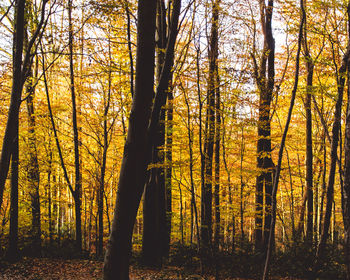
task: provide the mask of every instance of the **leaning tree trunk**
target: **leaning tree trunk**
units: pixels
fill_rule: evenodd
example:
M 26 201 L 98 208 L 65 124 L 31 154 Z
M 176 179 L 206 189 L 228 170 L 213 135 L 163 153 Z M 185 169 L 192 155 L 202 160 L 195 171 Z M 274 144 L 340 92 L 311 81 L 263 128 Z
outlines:
M 14 30 L 13 53 L 13 74 L 12 83 L 11 100 L 8 114 L 7 123 L 3 140 L 0 162 L 0 212 L 3 199 L 3 194 L 8 173 L 13 144 L 18 136 L 18 132 L 16 124 L 18 121 L 19 109 L 21 102 L 21 98 L 23 87 L 22 61 L 24 34 L 25 20 L 25 0 L 17 0 L 15 6 L 15 19 Z
M 161 105 L 161 112 L 154 143 L 152 143 L 152 156 L 148 182 L 146 183 L 145 190 L 143 210 L 143 226 L 142 249 L 142 262 L 144 265 L 157 267 L 161 265 L 163 244 L 162 240 L 165 234 L 163 234 L 165 225 L 165 179 L 163 170 L 164 162 L 164 154 L 162 150 L 164 146 L 165 138 L 165 110 L 164 108 L 166 100 L 165 98 L 164 101 Z M 157 7 L 156 32 L 156 70 L 157 84 L 159 84 L 160 78 L 165 57 L 164 49 L 166 48 L 166 12 L 164 0 L 157 0 Z
M 118 191 L 111 233 L 106 252 L 104 264 L 104 280 L 129 280 L 129 260 L 131 252 L 131 244 L 133 228 L 146 177 L 148 161 L 149 145 L 145 140 L 148 135 L 148 128 L 153 100 L 154 94 L 153 88 L 154 84 L 155 36 L 156 6 L 156 0 L 140 0 L 138 3 L 138 24 L 137 29 L 138 35 L 136 65 L 136 76 L 135 91 L 129 121 L 129 126 L 120 173 Z

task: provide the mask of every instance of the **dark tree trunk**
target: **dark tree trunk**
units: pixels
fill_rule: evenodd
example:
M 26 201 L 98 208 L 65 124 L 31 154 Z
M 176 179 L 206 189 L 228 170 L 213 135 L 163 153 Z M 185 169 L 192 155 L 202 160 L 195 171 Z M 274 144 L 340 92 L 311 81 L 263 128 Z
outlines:
M 216 251 L 218 252 L 221 239 L 221 228 L 220 223 L 221 219 L 220 214 L 220 149 L 221 127 L 221 111 L 220 84 L 220 80 L 218 71 L 218 67 L 217 65 L 216 75 L 217 83 L 216 81 L 215 96 L 215 112 L 216 116 L 215 129 L 215 188 L 214 192 L 215 210 L 215 222 L 214 239 L 214 243 Z
M 17 137 L 14 144 L 12 148 L 11 171 L 11 197 L 10 220 L 9 244 L 9 246 L 6 257 L 10 261 L 14 261 L 18 260 L 19 256 L 18 243 L 18 168 L 19 160 L 18 141 L 18 137 Z M 14 124 L 17 128 L 18 133 L 18 121 Z
M 145 203 L 144 214 L 148 212 L 144 217 L 143 260 L 147 265 L 157 266 L 161 263 L 161 259 L 165 254 L 165 241 L 168 239 L 166 229 L 166 207 L 165 203 L 166 195 L 165 186 L 164 167 L 151 169 L 150 174 L 149 187 L 146 187 L 145 198 Z M 167 39 L 166 48 L 164 59 L 159 53 L 158 58 L 159 62 L 163 62 L 161 68 L 158 68 L 158 82 L 156 96 L 154 101 L 150 123 L 148 130 L 151 149 L 152 149 L 151 159 L 153 163 L 159 162 L 164 166 L 164 151 L 160 157 L 158 153 L 159 147 L 164 146 L 165 136 L 165 111 L 163 107 L 165 106 L 174 62 L 174 51 L 177 33 L 178 33 L 178 24 L 181 5 L 181 1 L 177 0 L 172 3 L 173 6 L 172 11 L 168 32 L 169 36 Z M 165 12 L 159 12 L 158 26 L 161 27 L 164 23 Z M 160 1 L 159 6 L 160 11 L 164 9 L 164 3 Z M 165 32 L 162 26 L 158 31 L 161 33 Z M 157 238 L 161 245 L 159 246 L 156 242 Z M 156 203 L 151 203 L 152 199 Z
M 107 155 L 109 143 L 108 138 L 108 131 L 110 130 L 108 127 L 108 114 L 110 106 L 111 93 L 112 71 L 111 65 L 109 65 L 108 74 L 108 88 L 107 99 L 104 93 L 104 102 L 103 125 L 103 142 L 102 147 L 103 147 L 101 167 L 100 171 L 100 175 L 98 195 L 98 205 L 99 227 L 98 225 L 99 233 L 98 231 L 99 238 L 98 242 L 97 255 L 101 258 L 103 255 L 103 233 L 104 225 L 103 220 L 104 206 L 103 202 L 105 195 L 105 190 L 104 192 L 105 184 L 105 178 Z M 109 61 L 112 61 L 111 48 L 111 43 L 109 38 L 108 44 L 109 43 L 108 47 Z
M 343 209 L 344 231 L 344 237 L 345 241 L 344 248 L 345 260 L 347 276 L 347 280 L 350 280 L 350 108 L 349 110 L 350 104 L 350 90 L 348 86 L 348 100 L 347 109 L 346 121 L 344 150 L 345 156 L 344 180 L 344 200 Z M 349 73 L 348 74 L 348 85 L 350 80 Z
M 75 189 L 72 194 L 74 198 L 75 204 L 75 222 L 76 230 L 75 228 L 76 247 L 79 253 L 81 252 L 82 248 L 82 242 L 81 219 L 81 199 L 82 183 L 80 171 L 79 140 L 77 118 L 77 110 L 75 89 L 74 78 L 74 72 L 73 49 L 73 42 L 74 38 L 73 36 L 72 13 L 72 0 L 69 0 L 68 3 L 69 28 L 69 51 L 70 73 L 70 84 L 72 103 L 72 119 L 74 139 L 74 148 L 75 170 Z
M 271 212 L 273 173 L 274 165 L 271 156 L 271 123 L 270 114 L 271 104 L 274 87 L 274 81 L 275 71 L 274 67 L 275 53 L 275 43 L 272 32 L 272 24 L 273 1 L 269 0 L 267 7 L 264 1 L 260 1 L 260 9 L 262 28 L 264 36 L 264 46 L 260 68 L 259 68 L 254 57 L 255 69 L 255 75 L 260 95 L 259 108 L 258 131 L 257 156 L 257 167 L 259 171 L 256 182 L 256 196 L 255 231 L 255 249 L 261 252 L 265 252 L 269 233 L 269 229 L 271 221 Z M 265 205 L 264 202 L 264 193 L 265 195 Z
M 166 115 L 167 113 L 166 132 L 166 151 L 165 180 L 166 202 L 166 228 L 164 250 L 164 255 L 165 257 L 169 256 L 171 236 L 172 220 L 172 154 L 173 132 L 173 98 L 172 85 L 170 85 L 167 93 L 168 95 L 167 106 Z M 172 82 L 172 76 L 170 80 Z
M 219 8 L 219 1 L 215 0 L 212 4 L 211 34 L 209 40 L 208 59 L 209 57 L 209 72 L 208 81 L 207 98 L 206 129 L 204 145 L 204 185 L 202 182 L 201 203 L 201 246 L 202 254 L 208 255 L 212 244 L 212 200 L 213 160 L 215 129 L 215 92 L 217 80 L 217 69 L 218 47 L 218 30 Z
M 272 253 L 274 248 L 275 226 L 276 222 L 277 202 L 277 194 L 280 175 L 285 144 L 290 123 L 295 102 L 297 89 L 298 89 L 299 74 L 300 62 L 300 57 L 305 19 L 304 4 L 303 0 L 300 0 L 300 7 L 302 11 L 301 22 L 300 22 L 298 38 L 298 46 L 296 56 L 296 64 L 295 69 L 294 82 L 290 102 L 287 118 L 283 133 L 281 140 L 278 156 L 278 162 L 276 167 L 276 171 L 274 177 L 272 192 L 271 219 L 271 223 L 270 223 L 268 240 L 266 250 L 266 256 L 263 275 L 262 280 L 268 279 L 269 275 L 269 269 L 271 261 Z
M 28 134 L 28 145 L 29 155 L 28 174 L 29 192 L 31 201 L 32 223 L 32 253 L 35 255 L 40 255 L 41 249 L 41 229 L 40 206 L 40 201 L 39 186 L 40 180 L 38 158 L 37 154 L 36 139 L 36 134 L 35 130 L 36 124 L 35 118 L 34 103 L 35 90 L 33 87 L 33 74 L 31 70 L 28 81 L 26 89 L 28 95 L 27 100 L 28 122 L 29 129 Z
M 15 140 L 18 136 L 18 132 L 16 124 L 18 122 L 18 118 L 24 79 L 22 71 L 22 64 L 23 44 L 24 38 L 25 16 L 25 0 L 17 0 L 15 3 L 15 18 L 14 31 L 13 54 L 13 71 L 12 86 L 10 107 L 9 107 L 7 123 L 3 140 L 0 162 L 0 210 L 3 199 L 3 194 L 8 173 L 12 149 Z
M 312 148 L 313 144 L 312 137 L 312 115 L 311 100 L 313 88 L 313 78 L 314 64 L 311 56 L 309 50 L 308 45 L 306 27 L 306 23 L 304 26 L 304 36 L 303 45 L 305 54 L 307 74 L 307 85 L 305 102 L 306 120 L 306 172 L 307 212 L 307 221 L 306 240 L 307 244 L 311 247 L 313 242 L 313 202 L 313 152 Z M 305 16 L 306 18 L 306 11 Z
M 111 233 L 106 252 L 104 264 L 104 280 L 129 280 L 129 260 L 131 252 L 131 244 L 133 228 L 146 177 L 149 151 L 149 145 L 147 140 L 149 123 L 154 94 L 153 88 L 154 84 L 154 69 L 156 6 L 156 0 L 140 0 L 138 3 L 138 35 L 136 65 L 136 78 L 135 91 L 129 121 L 129 126 L 128 133 L 124 149 L 124 155 L 121 167 L 117 197 Z
M 341 65 L 338 72 L 339 73 L 337 78 L 338 92 L 334 115 L 334 120 L 332 130 L 331 157 L 330 167 L 328 181 L 326 197 L 327 198 L 326 205 L 324 220 L 322 228 L 322 232 L 318 246 L 314 265 L 313 270 L 315 277 L 322 263 L 325 250 L 326 244 L 329 234 L 329 230 L 332 211 L 333 202 L 334 198 L 334 189 L 335 175 L 337 160 L 337 150 L 339 141 L 339 137 L 341 122 L 341 114 L 343 101 L 343 97 L 346 75 L 346 71 L 348 70 L 350 53 L 350 43 L 348 42 L 347 48 L 344 54 Z M 349 11 L 350 4 L 348 8 Z
M 346 268 L 347 280 L 350 280 L 350 71 L 350 67 L 348 63 L 347 82 L 347 99 L 348 97 L 347 103 L 345 135 L 344 152 L 345 156 L 344 177 L 344 182 L 343 205 L 343 210 L 344 232 L 344 251 Z M 348 5 L 347 12 L 350 18 L 350 5 Z M 350 27 L 350 20 L 348 23 L 348 27 Z
M 26 22 L 25 11 L 26 0 L 17 0 L 15 3 L 15 17 L 13 37 L 13 70 L 12 85 L 10 106 L 9 106 L 7 123 L 3 140 L 0 162 L 0 210 L 3 199 L 3 194 L 8 173 L 13 143 L 18 135 L 16 131 L 15 122 L 18 120 L 19 110 L 21 103 L 21 98 L 24 84 L 33 60 L 33 49 L 34 43 L 41 39 L 42 33 L 42 29 L 45 19 L 45 8 L 48 0 L 43 0 L 41 14 L 41 18 L 34 33 L 32 38 L 30 39 L 23 59 L 22 60 L 23 52 L 23 47 L 25 26 Z
M 152 146 L 152 155 L 151 168 L 149 172 L 149 180 L 146 185 L 145 190 L 143 213 L 143 217 L 144 221 L 143 226 L 142 251 L 142 261 L 144 265 L 151 266 L 161 266 L 162 261 L 165 224 L 166 209 L 165 208 L 165 188 L 164 165 L 164 152 L 163 152 L 165 140 L 165 110 L 164 108 L 166 100 L 164 98 L 161 108 L 160 118 Z M 162 68 L 164 64 L 165 55 L 164 50 L 166 47 L 166 14 L 165 5 L 163 0 L 157 0 L 157 7 L 156 32 L 156 69 L 157 85 L 159 85 Z

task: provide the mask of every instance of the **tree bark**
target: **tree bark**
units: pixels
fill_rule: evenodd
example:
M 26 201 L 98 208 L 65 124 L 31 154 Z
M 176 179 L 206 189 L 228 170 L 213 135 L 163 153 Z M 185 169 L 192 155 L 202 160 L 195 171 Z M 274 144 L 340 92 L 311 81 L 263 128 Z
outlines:
M 144 265 L 156 267 L 161 266 L 162 260 L 164 241 L 165 219 L 166 215 L 165 202 L 165 188 L 164 165 L 164 152 L 163 152 L 165 140 L 165 105 L 166 99 L 162 100 L 160 118 L 154 138 L 154 143 L 152 143 L 152 156 L 148 182 L 146 183 L 145 190 L 143 210 L 143 227 L 142 250 L 142 261 Z M 166 12 L 164 0 L 157 0 L 157 7 L 156 32 L 156 70 L 157 84 L 159 85 L 162 68 L 164 64 L 166 43 L 167 42 L 166 31 Z
M 77 110 L 75 89 L 74 72 L 73 46 L 74 43 L 72 19 L 72 0 L 68 0 L 68 6 L 69 28 L 69 54 L 70 76 L 70 86 L 72 102 L 72 118 L 74 141 L 74 149 L 75 171 L 75 189 L 72 194 L 74 199 L 75 205 L 75 229 L 76 247 L 79 254 L 82 249 L 82 242 L 81 219 L 81 203 L 82 181 L 80 171 L 79 139 L 77 117 Z
M 19 257 L 18 240 L 18 168 L 19 160 L 18 141 L 18 137 L 17 137 L 14 144 L 12 148 L 11 171 L 11 198 L 10 219 L 9 242 L 9 247 L 6 255 L 6 259 L 13 262 L 17 261 Z M 15 125 L 17 128 L 17 135 L 18 133 L 18 120 Z
M 258 252 L 262 252 L 266 250 L 267 243 L 271 221 L 272 186 L 273 180 L 273 171 L 274 165 L 271 156 L 271 127 L 270 110 L 274 85 L 275 70 L 274 66 L 275 56 L 275 43 L 272 32 L 272 17 L 274 0 L 269 0 L 267 7 L 264 0 L 260 0 L 260 7 L 261 21 L 264 38 L 264 47 L 260 67 L 258 67 L 254 56 L 255 72 L 255 77 L 260 95 L 259 106 L 258 131 L 257 156 L 257 162 L 258 174 L 256 182 L 256 202 L 255 225 L 255 248 Z M 265 195 L 265 205 L 264 202 L 264 193 Z
M 312 112 L 311 101 L 313 89 L 313 80 L 314 64 L 309 50 L 307 38 L 307 31 L 306 24 L 304 24 L 303 46 L 305 55 L 306 62 L 307 76 L 307 85 L 305 102 L 306 120 L 306 175 L 307 209 L 307 222 L 306 239 L 307 245 L 311 248 L 313 241 L 313 218 L 314 214 L 313 203 L 313 156 L 312 125 Z M 306 20 L 306 12 L 304 6 L 303 11 Z
M 148 163 L 147 159 L 150 152 L 147 139 L 148 133 L 148 127 L 151 116 L 151 111 L 154 94 L 153 88 L 154 84 L 155 32 L 156 10 L 156 0 L 140 0 L 138 3 L 138 22 L 137 31 L 138 35 L 136 65 L 136 76 L 135 91 L 129 121 L 129 126 L 120 173 L 118 191 L 111 233 L 106 252 L 104 264 L 104 280 L 129 280 L 129 261 L 131 250 L 131 243 L 133 228 L 146 177 Z
M 217 64 L 216 76 L 215 101 L 215 177 L 214 201 L 215 209 L 215 217 L 214 240 L 214 246 L 216 251 L 219 252 L 219 247 L 221 240 L 221 227 L 220 223 L 221 219 L 220 206 L 220 150 L 221 128 L 221 109 L 220 86 L 220 80 L 218 70 L 218 66 Z
M 39 192 L 40 180 L 38 159 L 36 141 L 36 134 L 35 129 L 36 125 L 34 103 L 35 89 L 33 86 L 33 81 L 34 77 L 31 69 L 30 72 L 28 82 L 26 89 L 27 95 L 28 93 L 27 100 L 28 122 L 29 127 L 28 136 L 29 163 L 28 166 L 28 174 L 27 174 L 29 186 L 29 193 L 31 200 L 32 224 L 32 253 L 37 256 L 40 256 L 41 248 L 41 228 L 40 205 L 40 196 Z
M 339 136 L 341 123 L 341 115 L 343 100 L 343 96 L 347 69 L 348 69 L 350 53 L 350 43 L 348 42 L 347 48 L 342 59 L 341 65 L 339 69 L 337 78 L 338 92 L 334 115 L 334 120 L 332 130 L 331 156 L 331 160 L 328 181 L 326 197 L 327 198 L 326 205 L 324 220 L 322 228 L 322 232 L 318 246 L 317 250 L 314 264 L 313 269 L 313 276 L 316 277 L 323 260 L 322 261 L 325 251 L 326 243 L 329 236 L 329 230 L 332 211 L 333 202 L 334 198 L 334 187 L 336 166 L 338 157 L 337 152 L 339 140 Z
M 19 109 L 21 102 L 21 97 L 23 88 L 22 61 L 23 48 L 25 24 L 25 0 L 17 0 L 15 3 L 15 18 L 14 31 L 13 54 L 13 72 L 11 96 L 10 107 L 9 107 L 7 123 L 3 140 L 0 162 L 0 211 L 2 206 L 4 188 L 8 173 L 11 155 L 12 148 L 16 138 L 18 137 L 18 131 L 16 128 L 16 124 L 18 121 Z
M 215 93 L 217 78 L 218 40 L 218 31 L 219 9 L 219 0 L 214 0 L 212 4 L 211 34 L 209 40 L 209 47 L 208 51 L 209 67 L 208 85 L 207 94 L 207 102 L 206 123 L 205 125 L 206 129 L 204 145 L 204 183 L 202 183 L 201 200 L 201 249 L 204 256 L 209 254 L 209 250 L 211 249 L 212 241 L 212 200 L 213 164 L 213 160 L 215 129 Z
M 299 78 L 300 55 L 302 44 L 304 22 L 305 22 L 304 4 L 303 0 L 300 0 L 300 5 L 302 12 L 301 20 L 299 28 L 298 41 L 298 47 L 296 55 L 296 62 L 295 71 L 294 82 L 291 99 L 286 122 L 280 145 L 278 161 L 276 168 L 276 172 L 274 178 L 272 193 L 272 214 L 270 226 L 269 231 L 269 236 L 267 244 L 267 249 L 264 270 L 262 280 L 268 279 L 269 275 L 269 270 L 274 243 L 275 229 L 276 220 L 277 204 L 277 193 L 282 163 L 283 156 L 283 152 L 285 148 L 285 143 L 291 119 L 297 91 Z

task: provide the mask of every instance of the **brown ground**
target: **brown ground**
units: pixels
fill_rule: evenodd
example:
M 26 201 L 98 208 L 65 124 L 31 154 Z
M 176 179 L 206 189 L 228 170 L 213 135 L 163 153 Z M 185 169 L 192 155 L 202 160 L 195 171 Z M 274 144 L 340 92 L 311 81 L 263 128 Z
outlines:
M 18 263 L 4 267 L 0 267 L 0 280 L 83 280 L 102 279 L 102 263 L 97 261 L 85 260 L 69 260 L 38 258 L 24 258 Z M 215 278 L 211 277 L 205 278 L 198 275 L 192 275 L 184 274 L 181 269 L 174 267 L 165 267 L 162 271 L 146 270 L 148 269 L 131 268 L 131 280 L 149 280 L 153 279 L 162 280 L 170 279 L 187 280 L 212 280 Z M 234 278 L 237 280 L 245 280 L 243 279 Z

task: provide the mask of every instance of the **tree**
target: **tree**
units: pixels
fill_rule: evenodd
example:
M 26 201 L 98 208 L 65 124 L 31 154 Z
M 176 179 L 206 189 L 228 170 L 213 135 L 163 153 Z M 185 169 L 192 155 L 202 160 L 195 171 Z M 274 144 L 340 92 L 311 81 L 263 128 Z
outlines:
M 124 155 L 120 172 L 118 191 L 111 234 L 109 240 L 105 257 L 104 266 L 104 279 L 129 280 L 129 262 L 132 232 L 146 177 L 148 163 L 147 158 L 150 151 L 149 145 L 145 139 L 147 139 L 148 128 L 154 94 L 153 88 L 154 84 L 155 32 L 156 12 L 156 0 L 140 0 L 138 4 L 138 24 L 137 31 L 138 35 L 136 65 L 135 91 L 133 99 L 132 108 L 130 113 L 128 133 L 124 149 Z
M 204 255 L 208 255 L 212 245 L 212 184 L 213 180 L 212 175 L 213 158 L 214 150 L 215 126 L 215 97 L 218 86 L 217 84 L 218 80 L 217 74 L 218 66 L 217 68 L 218 52 L 218 37 L 219 3 L 221 2 L 216 0 L 212 2 L 212 7 L 211 32 L 209 40 L 208 58 L 209 62 L 209 71 L 207 91 L 207 104 L 206 121 L 205 128 L 206 126 L 204 145 L 204 166 L 202 167 L 204 171 L 204 178 L 202 178 L 201 203 L 201 248 Z
M 319 269 L 322 262 L 325 251 L 326 243 L 329 236 L 329 230 L 334 199 L 334 188 L 336 168 L 338 156 L 337 152 L 338 148 L 339 140 L 339 136 L 341 128 L 341 117 L 346 75 L 347 70 L 348 70 L 350 54 L 350 42 L 348 42 L 346 50 L 342 58 L 342 61 L 338 71 L 336 74 L 337 82 L 337 97 L 334 112 L 334 117 L 332 129 L 331 156 L 331 161 L 330 165 L 326 196 L 327 200 L 326 205 L 326 209 L 322 228 L 322 232 L 317 249 L 315 260 L 313 267 L 313 277 L 316 277 Z M 350 5 L 349 3 L 347 9 L 350 10 Z M 344 192 L 346 188 L 344 185 Z M 347 21 L 350 21 L 349 17 Z
M 74 38 L 73 36 L 72 13 L 72 0 L 69 0 L 68 3 L 69 30 L 69 54 L 70 76 L 70 86 L 72 102 L 72 122 L 74 138 L 74 151 L 75 159 L 74 157 L 75 167 L 75 189 L 72 194 L 74 199 L 75 205 L 76 236 L 76 245 L 79 253 L 82 249 L 82 243 L 81 220 L 81 196 L 82 186 L 80 165 L 79 144 L 79 138 L 77 118 L 77 110 L 75 89 L 74 74 L 73 49 L 73 42 Z
M 8 117 L 5 132 L 3 139 L 2 149 L 0 161 L 0 209 L 3 201 L 3 194 L 8 173 L 11 156 L 12 146 L 15 141 L 16 137 L 18 137 L 15 123 L 17 122 L 21 103 L 21 98 L 24 84 L 28 75 L 33 59 L 33 49 L 40 40 L 42 36 L 43 28 L 47 19 L 45 19 L 45 8 L 48 0 L 43 0 L 42 4 L 41 17 L 36 29 L 28 43 L 28 47 L 26 49 L 24 59 L 22 59 L 24 47 L 23 47 L 25 27 L 26 22 L 25 19 L 25 12 L 26 0 L 18 0 L 15 4 L 15 9 L 16 17 L 14 27 L 13 54 L 14 52 L 13 65 L 13 72 L 11 96 L 11 100 L 8 113 Z
M 270 113 L 275 81 L 275 41 L 272 32 L 272 19 L 274 0 L 269 0 L 267 6 L 264 0 L 260 0 L 260 13 L 263 36 L 264 36 L 264 46 L 261 57 L 260 66 L 258 66 L 254 53 L 252 54 L 254 65 L 254 74 L 259 93 L 258 139 L 257 148 L 257 162 L 258 174 L 256 182 L 256 190 L 255 245 L 256 250 L 263 252 L 266 248 L 269 232 L 269 227 L 271 223 L 271 211 L 273 174 L 274 164 L 271 155 L 271 117 Z

